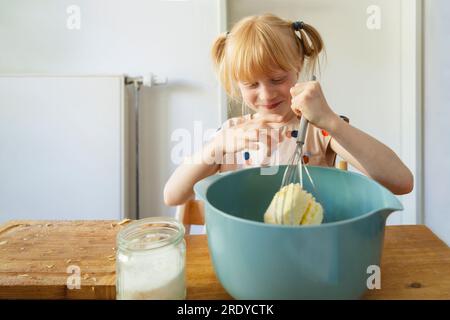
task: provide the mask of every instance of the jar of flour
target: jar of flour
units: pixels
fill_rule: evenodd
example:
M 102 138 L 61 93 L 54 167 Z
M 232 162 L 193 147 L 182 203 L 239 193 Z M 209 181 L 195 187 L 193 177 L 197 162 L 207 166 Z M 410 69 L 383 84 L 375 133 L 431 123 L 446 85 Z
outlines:
M 183 224 L 173 218 L 167 217 L 150 217 L 132 222 L 119 232 L 117 236 L 116 279 L 116 299 L 179 299 L 185 299 L 186 295 L 185 270 L 185 262 L 186 244 L 184 238 L 185 230 Z

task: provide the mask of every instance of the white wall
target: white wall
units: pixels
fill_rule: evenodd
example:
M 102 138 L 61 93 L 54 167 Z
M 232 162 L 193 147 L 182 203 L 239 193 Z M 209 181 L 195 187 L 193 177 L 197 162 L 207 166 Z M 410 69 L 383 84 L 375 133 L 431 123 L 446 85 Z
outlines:
M 450 246 L 450 140 L 450 65 L 450 2 L 446 0 L 425 0 L 424 5 L 424 21 L 425 25 L 424 48 L 424 157 L 425 161 L 424 170 L 424 197 L 425 223 L 443 240 Z
M 171 211 L 163 205 L 163 185 L 176 165 L 170 162 L 171 133 L 174 129 L 182 127 L 192 131 L 194 120 L 202 121 L 205 127 L 218 127 L 220 122 L 217 83 L 211 67 L 209 52 L 214 37 L 219 33 L 218 14 L 219 1 L 204 0 L 176 1 L 144 0 L 81 0 L 77 1 L 45 0 L 38 1 L 20 0 L 14 1 L 0 0 L 0 73 L 7 74 L 27 73 L 62 74 L 118 74 L 141 75 L 149 71 L 169 77 L 169 86 L 142 89 L 141 129 L 142 179 L 141 192 L 141 217 L 162 215 Z M 65 9 L 75 3 L 81 10 L 81 30 L 70 30 L 65 26 L 69 15 Z

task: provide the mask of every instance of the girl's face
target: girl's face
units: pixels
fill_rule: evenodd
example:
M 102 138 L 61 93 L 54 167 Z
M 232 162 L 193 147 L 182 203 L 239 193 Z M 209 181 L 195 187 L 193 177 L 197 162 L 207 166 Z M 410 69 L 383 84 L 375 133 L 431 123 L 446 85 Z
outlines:
M 291 101 L 290 88 L 294 86 L 297 81 L 298 75 L 296 71 L 285 71 L 280 69 L 269 75 L 256 79 L 254 83 L 240 82 L 238 83 L 244 102 L 252 109 L 262 115 L 267 114 L 277 114 L 285 116 L 293 112 L 291 108 Z

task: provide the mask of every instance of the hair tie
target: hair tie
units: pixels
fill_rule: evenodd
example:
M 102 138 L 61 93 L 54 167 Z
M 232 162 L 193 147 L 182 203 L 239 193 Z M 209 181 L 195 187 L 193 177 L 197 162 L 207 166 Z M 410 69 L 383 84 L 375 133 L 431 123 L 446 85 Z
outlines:
M 292 26 L 295 31 L 299 31 L 304 28 L 304 22 L 302 21 L 296 21 L 292 23 Z

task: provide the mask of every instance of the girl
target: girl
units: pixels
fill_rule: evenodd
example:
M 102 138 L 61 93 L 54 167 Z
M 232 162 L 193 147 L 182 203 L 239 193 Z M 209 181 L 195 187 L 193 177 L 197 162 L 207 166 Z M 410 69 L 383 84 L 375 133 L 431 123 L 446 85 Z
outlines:
M 318 62 L 319 55 L 323 48 L 323 41 L 315 28 L 302 22 L 286 21 L 270 14 L 244 18 L 233 27 L 231 31 L 218 37 L 212 47 L 212 55 L 216 70 L 227 93 L 233 98 L 241 101 L 255 112 L 225 122 L 212 140 L 204 146 L 202 150 L 188 159 L 178 167 L 169 179 L 164 189 L 164 202 L 171 206 L 182 204 L 193 196 L 193 185 L 198 181 L 219 171 L 227 171 L 252 166 L 286 164 L 294 151 L 299 119 L 304 116 L 310 122 L 303 149 L 305 162 L 311 165 L 333 166 L 337 155 L 396 194 L 407 194 L 413 189 L 413 177 L 410 171 L 390 148 L 344 121 L 332 111 L 325 98 L 319 83 L 315 81 L 297 83 L 301 71 L 312 74 Z M 261 154 L 261 150 L 265 151 L 259 160 L 255 153 Z

